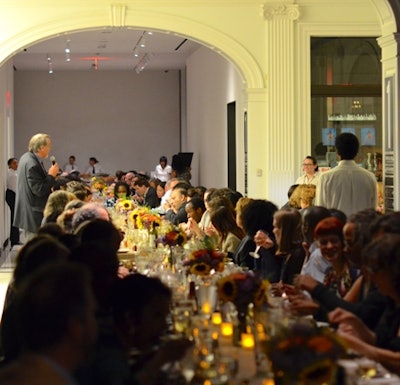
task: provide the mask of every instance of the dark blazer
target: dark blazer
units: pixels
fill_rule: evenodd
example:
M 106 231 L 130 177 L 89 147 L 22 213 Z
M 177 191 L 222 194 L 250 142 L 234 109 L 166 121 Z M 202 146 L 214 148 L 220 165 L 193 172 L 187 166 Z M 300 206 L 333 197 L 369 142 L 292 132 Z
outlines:
M 184 202 L 179 208 L 177 213 L 176 213 L 171 209 L 168 210 L 165 215 L 165 219 L 169 220 L 171 222 L 175 225 L 179 225 L 179 223 L 183 223 L 188 221 L 186 210 L 185 211 L 186 202 Z
M 153 187 L 149 187 L 146 192 L 144 198 L 143 205 L 152 208 L 158 207 L 159 205 L 159 200 L 157 196 L 156 191 Z
M 43 211 L 47 201 L 48 197 L 52 191 L 52 187 L 56 186 L 56 181 L 54 177 L 50 175 L 44 170 L 35 154 L 31 152 L 24 153 L 19 161 L 18 171 L 17 188 L 16 203 L 14 221 L 14 226 L 29 232 L 35 233 L 40 226 L 43 218 Z

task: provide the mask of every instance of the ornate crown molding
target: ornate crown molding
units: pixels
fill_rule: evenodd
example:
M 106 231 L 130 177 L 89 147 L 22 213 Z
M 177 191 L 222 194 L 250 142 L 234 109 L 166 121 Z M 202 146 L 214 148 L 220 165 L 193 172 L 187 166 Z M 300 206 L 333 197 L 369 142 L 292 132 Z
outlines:
M 126 26 L 125 25 L 125 19 L 127 7 L 126 4 L 118 3 L 113 3 L 115 4 L 111 4 L 110 8 L 111 24 L 113 27 L 117 27 L 117 28 Z
M 293 5 L 277 4 L 271 5 L 263 4 L 261 7 L 261 13 L 265 20 L 281 19 L 296 20 L 300 17 L 299 6 L 297 5 Z

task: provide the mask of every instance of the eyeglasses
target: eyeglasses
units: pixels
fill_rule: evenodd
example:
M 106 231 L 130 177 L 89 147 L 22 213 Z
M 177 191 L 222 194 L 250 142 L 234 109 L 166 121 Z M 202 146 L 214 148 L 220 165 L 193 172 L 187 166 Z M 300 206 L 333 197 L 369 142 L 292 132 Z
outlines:
M 310 163 L 312 164 L 307 164 L 303 163 L 302 166 L 312 166 L 315 164 Z

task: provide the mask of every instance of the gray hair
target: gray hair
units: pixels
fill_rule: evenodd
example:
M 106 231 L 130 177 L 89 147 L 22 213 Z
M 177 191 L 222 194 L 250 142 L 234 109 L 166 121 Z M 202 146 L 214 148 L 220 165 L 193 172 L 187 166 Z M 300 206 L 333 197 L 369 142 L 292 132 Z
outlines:
M 47 134 L 40 133 L 35 135 L 30 139 L 28 147 L 28 151 L 33 151 L 31 152 L 37 153 L 41 148 L 42 147 L 47 145 L 49 140 L 50 140 L 50 136 Z

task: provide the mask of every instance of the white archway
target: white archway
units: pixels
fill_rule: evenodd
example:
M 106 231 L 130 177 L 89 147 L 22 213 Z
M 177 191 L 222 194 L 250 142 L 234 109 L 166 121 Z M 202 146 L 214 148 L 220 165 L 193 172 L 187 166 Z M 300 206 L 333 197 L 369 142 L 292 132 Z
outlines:
M 220 54 L 233 64 L 241 75 L 247 88 L 264 88 L 264 78 L 260 67 L 248 50 L 241 44 L 222 32 L 203 24 L 179 17 L 146 11 L 137 11 L 133 16 L 126 12 L 126 8 L 121 9 L 121 5 L 113 5 L 110 11 L 111 15 L 124 12 L 117 20 L 111 17 L 111 25 L 108 15 L 93 13 L 84 13 L 74 17 L 73 21 L 66 17 L 56 22 L 39 24 L 22 34 L 14 36 L 2 43 L 0 50 L 0 65 L 23 48 L 46 39 L 69 32 L 80 31 L 91 29 L 99 29 L 112 27 L 117 28 L 134 28 L 159 30 L 165 32 L 171 32 L 186 38 L 196 41 Z

